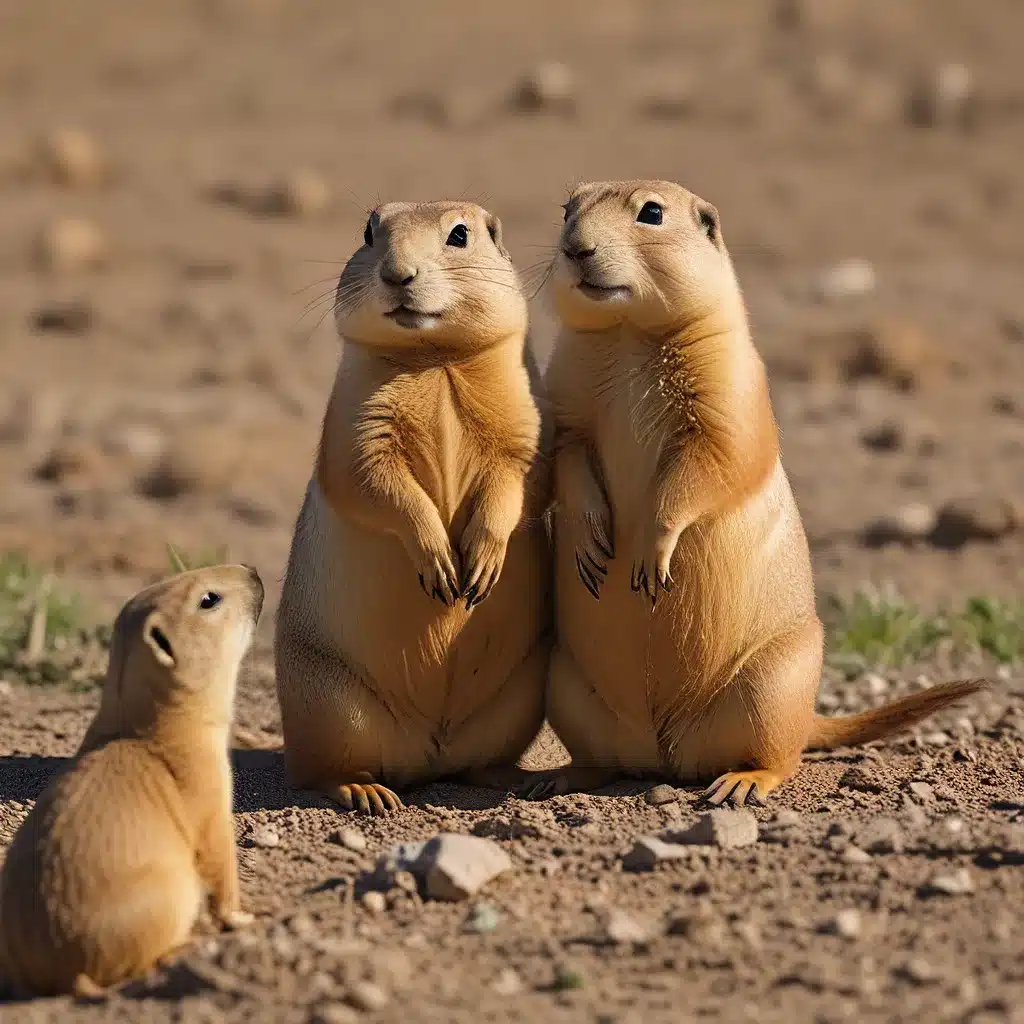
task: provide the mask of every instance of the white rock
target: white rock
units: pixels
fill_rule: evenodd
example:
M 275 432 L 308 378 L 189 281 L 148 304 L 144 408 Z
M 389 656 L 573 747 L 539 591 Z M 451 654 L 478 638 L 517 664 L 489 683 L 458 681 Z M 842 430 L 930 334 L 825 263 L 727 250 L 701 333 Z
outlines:
M 409 871 L 422 882 L 425 894 L 428 898 L 453 901 L 466 899 L 477 892 L 496 876 L 512 868 L 512 861 L 503 848 L 490 840 L 474 836 L 452 833 L 443 833 L 425 842 L 400 844 L 379 859 L 377 869 L 379 874 L 392 876 L 399 871 Z
M 501 970 L 491 984 L 491 988 L 496 994 L 507 997 L 515 995 L 523 990 L 523 982 L 519 975 L 514 969 L 508 967 Z
M 347 1001 L 353 1006 L 365 1012 L 375 1012 L 386 1006 L 390 1000 L 388 993 L 381 987 L 369 981 L 360 981 L 352 986 L 346 996 Z
M 360 853 L 366 851 L 368 844 L 366 837 L 356 829 L 346 828 L 340 830 L 332 836 L 332 840 L 354 852 Z
M 38 157 L 45 171 L 54 182 L 69 187 L 89 187 L 99 184 L 107 174 L 106 161 L 96 141 L 83 130 L 69 128 L 62 128 L 48 133 L 38 143 Z
M 252 832 L 251 839 L 253 845 L 262 848 L 273 848 L 279 846 L 280 842 L 280 836 L 274 829 L 268 826 L 259 826 Z
M 666 833 L 664 837 L 672 842 L 688 845 L 709 845 L 724 848 L 742 847 L 755 843 L 758 838 L 758 820 L 749 810 L 720 808 L 701 815 L 697 822 L 686 830 Z
M 856 909 L 848 908 L 837 913 L 831 923 L 830 930 L 840 937 L 849 940 L 857 939 L 862 932 L 862 922 L 860 913 Z
M 966 895 L 974 891 L 973 880 L 968 870 L 964 868 L 949 874 L 941 874 L 932 878 L 928 885 L 929 891 L 946 895 Z
M 45 270 L 58 273 L 69 273 L 97 269 L 105 263 L 108 255 L 108 246 L 102 231 L 91 221 L 74 217 L 61 217 L 43 227 L 36 240 L 35 247 L 37 263 Z
M 648 871 L 652 869 L 659 863 L 688 857 L 688 852 L 685 848 L 675 844 L 666 842 L 656 837 L 650 836 L 644 836 L 635 840 L 633 848 L 623 857 L 623 866 L 626 870 L 635 871 Z
M 649 942 L 652 936 L 653 930 L 649 923 L 639 921 L 624 911 L 617 909 L 613 909 L 608 912 L 604 925 L 605 936 L 612 944 L 632 944 L 641 945 Z
M 386 899 L 383 893 L 375 890 L 372 890 L 365 893 L 361 899 L 361 903 L 367 911 L 375 915 L 384 913 L 387 907 Z
M 869 673 L 865 678 L 865 683 L 869 693 L 873 696 L 881 696 L 887 693 L 889 689 L 889 683 L 885 678 L 875 673 Z

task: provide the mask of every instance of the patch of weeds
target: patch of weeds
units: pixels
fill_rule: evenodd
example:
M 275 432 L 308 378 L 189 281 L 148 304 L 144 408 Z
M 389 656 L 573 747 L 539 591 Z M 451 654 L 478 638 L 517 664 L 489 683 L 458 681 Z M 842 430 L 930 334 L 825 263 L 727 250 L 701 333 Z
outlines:
M 195 554 L 184 552 L 168 542 L 167 551 L 171 572 L 175 574 L 196 569 L 226 564 L 228 560 L 228 551 L 226 545 L 222 545 L 210 552 L 202 552 Z
M 1024 602 L 972 597 L 960 608 L 944 609 L 929 613 L 905 600 L 892 588 L 874 589 L 864 588 L 847 598 L 827 597 L 821 612 L 827 633 L 827 662 L 850 679 L 868 670 L 885 671 L 923 660 L 941 648 L 957 655 L 984 654 L 1003 665 L 1024 662 Z
M 78 688 L 88 688 L 103 676 L 110 631 L 86 625 L 80 600 L 61 587 L 52 574 L 41 571 L 17 553 L 0 553 L 0 674 L 30 682 L 68 682 Z

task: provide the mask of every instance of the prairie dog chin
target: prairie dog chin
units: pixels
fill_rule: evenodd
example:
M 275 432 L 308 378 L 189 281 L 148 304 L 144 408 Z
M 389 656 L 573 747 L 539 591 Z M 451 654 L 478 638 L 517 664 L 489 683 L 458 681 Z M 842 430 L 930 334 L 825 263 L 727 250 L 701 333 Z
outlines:
M 211 897 L 213 914 L 226 926 L 242 926 L 248 919 L 240 904 L 232 812 L 231 772 L 227 744 L 237 675 L 263 605 L 263 586 L 256 571 L 246 566 L 218 566 L 183 573 L 142 590 L 123 607 L 115 622 L 110 661 L 99 708 L 70 767 L 46 788 L 11 843 L 0 880 L 0 973 L 18 987 L 39 995 L 102 988 L 141 974 L 163 956 L 187 942 L 204 902 Z

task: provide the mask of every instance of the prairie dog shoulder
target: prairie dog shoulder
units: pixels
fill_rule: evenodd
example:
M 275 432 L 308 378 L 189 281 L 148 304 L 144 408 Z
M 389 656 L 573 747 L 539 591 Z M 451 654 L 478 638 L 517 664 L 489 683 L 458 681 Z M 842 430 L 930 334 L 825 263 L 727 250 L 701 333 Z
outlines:
M 187 940 L 206 895 L 212 895 L 215 915 L 224 923 L 242 923 L 231 811 L 231 782 L 227 743 L 239 666 L 251 640 L 263 602 L 263 588 L 256 571 L 243 566 L 220 566 L 183 573 L 142 590 L 123 607 L 116 620 L 108 670 L 98 710 L 70 767 L 45 790 L 11 843 L 0 880 L 0 971 L 17 985 L 36 993 L 70 992 L 79 978 L 103 987 L 142 973 L 164 954 Z

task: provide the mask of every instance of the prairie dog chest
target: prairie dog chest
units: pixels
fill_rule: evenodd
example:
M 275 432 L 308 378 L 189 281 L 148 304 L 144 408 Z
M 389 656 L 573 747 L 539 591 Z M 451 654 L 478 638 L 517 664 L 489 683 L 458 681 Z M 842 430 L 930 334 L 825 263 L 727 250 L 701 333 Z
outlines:
M 670 409 L 659 388 L 650 349 L 637 343 L 623 340 L 595 366 L 593 386 L 594 406 L 591 430 L 618 533 L 632 529 L 641 511 L 649 505 L 649 497 L 668 429 Z

